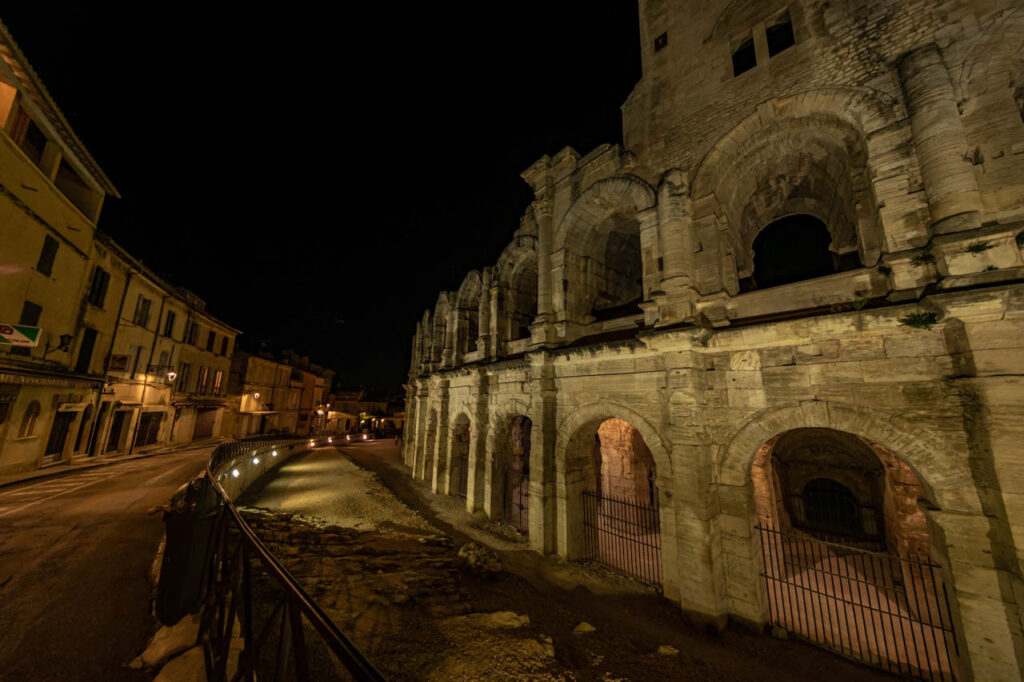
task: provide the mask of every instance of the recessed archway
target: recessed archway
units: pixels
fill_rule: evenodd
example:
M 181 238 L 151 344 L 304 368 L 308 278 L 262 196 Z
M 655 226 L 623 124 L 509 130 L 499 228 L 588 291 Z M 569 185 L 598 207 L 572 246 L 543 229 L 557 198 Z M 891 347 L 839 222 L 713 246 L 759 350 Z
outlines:
M 798 214 L 782 218 L 771 223 L 759 232 L 753 242 L 753 272 L 750 278 L 750 284 L 746 286 L 741 281 L 741 289 L 750 288 L 764 289 L 832 274 L 837 271 L 830 245 L 832 238 L 825 224 L 816 217 L 804 214 Z
M 672 556 L 674 545 L 671 498 L 659 494 L 659 480 L 667 483 L 671 468 L 660 437 L 641 417 L 624 407 L 591 405 L 577 411 L 563 424 L 556 447 L 557 486 L 559 493 L 559 552 L 568 559 L 592 559 L 652 585 L 675 584 L 674 576 L 668 575 L 663 566 L 663 556 Z
M 451 444 L 449 493 L 464 498 L 468 496 L 471 423 L 469 418 L 464 414 L 460 414 L 456 419 L 451 429 Z
M 770 622 L 795 636 L 902 675 L 951 680 L 956 671 L 957 644 L 942 568 L 934 559 L 925 515 L 918 503 L 926 493 L 913 471 L 889 449 L 854 434 L 829 428 L 809 427 L 788 430 L 766 441 L 757 451 L 751 473 L 761 543 L 764 584 Z

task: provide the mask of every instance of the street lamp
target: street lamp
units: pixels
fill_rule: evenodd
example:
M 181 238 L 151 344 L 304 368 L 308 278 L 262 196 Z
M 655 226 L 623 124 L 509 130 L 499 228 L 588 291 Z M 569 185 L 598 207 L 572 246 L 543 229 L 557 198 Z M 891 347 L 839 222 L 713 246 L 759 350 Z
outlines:
M 73 335 L 67 334 L 61 334 L 59 337 L 59 341 L 58 345 L 51 347 L 48 342 L 42 356 L 44 360 L 49 353 L 59 350 L 67 353 L 70 349 L 70 345 L 74 338 Z

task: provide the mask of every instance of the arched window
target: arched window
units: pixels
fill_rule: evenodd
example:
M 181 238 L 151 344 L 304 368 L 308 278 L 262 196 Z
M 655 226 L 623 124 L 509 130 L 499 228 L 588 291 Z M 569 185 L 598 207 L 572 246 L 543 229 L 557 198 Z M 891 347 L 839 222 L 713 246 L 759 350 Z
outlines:
M 863 532 L 859 511 L 859 505 L 851 490 L 839 482 L 824 477 L 809 481 L 804 487 L 802 497 L 806 524 L 812 528 L 841 536 L 860 536 Z
M 752 277 L 754 288 L 763 289 L 819 277 L 835 273 L 837 269 L 830 249 L 831 236 L 823 221 L 808 215 L 791 215 L 775 221 L 761 230 L 753 241 L 754 259 L 754 269 Z
M 40 414 L 40 403 L 37 401 L 31 401 L 25 411 L 21 424 L 19 432 L 19 437 L 24 438 L 33 435 L 38 418 Z

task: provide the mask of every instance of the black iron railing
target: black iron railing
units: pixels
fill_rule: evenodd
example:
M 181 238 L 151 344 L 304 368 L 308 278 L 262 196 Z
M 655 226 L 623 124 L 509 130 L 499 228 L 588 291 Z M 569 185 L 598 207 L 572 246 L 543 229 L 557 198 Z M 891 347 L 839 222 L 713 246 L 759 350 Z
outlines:
M 880 543 L 884 540 L 876 509 L 871 505 L 860 504 L 850 496 L 823 491 L 815 491 L 800 495 L 788 495 L 792 524 L 814 534 L 821 539 L 831 541 L 842 542 L 846 539 L 860 540 L 870 543 Z
M 584 542 L 585 558 L 595 560 L 602 564 L 652 586 L 660 587 L 663 581 L 659 510 L 657 506 L 631 499 L 603 494 L 585 490 L 582 494 Z
M 384 679 L 368 660 L 341 632 L 248 526 L 218 481 L 222 469 L 242 455 L 309 441 L 313 446 L 327 443 L 327 438 L 300 439 L 275 436 L 226 443 L 216 448 L 210 459 L 207 474 L 222 503 L 215 529 L 215 542 L 207 566 L 205 601 L 201 619 L 200 636 L 204 648 L 208 681 L 219 682 L 229 679 L 229 669 L 235 667 L 230 679 L 252 681 L 265 679 L 302 681 L 332 679 L 379 680 Z M 232 638 L 238 630 L 242 640 L 242 649 L 232 662 Z
M 760 529 L 764 564 L 764 576 L 771 621 L 793 635 L 855 659 L 913 679 L 955 681 L 958 650 L 941 567 L 926 558 L 913 558 L 863 550 L 761 525 Z
M 504 518 L 506 522 L 523 534 L 527 534 L 529 530 L 529 475 L 528 470 L 518 469 L 511 469 L 506 472 L 505 481 L 503 507 Z

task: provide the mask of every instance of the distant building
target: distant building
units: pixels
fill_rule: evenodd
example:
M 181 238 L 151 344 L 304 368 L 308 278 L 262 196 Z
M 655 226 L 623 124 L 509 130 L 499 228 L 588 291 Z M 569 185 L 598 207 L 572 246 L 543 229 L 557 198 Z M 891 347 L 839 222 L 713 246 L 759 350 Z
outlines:
M 220 435 L 228 402 L 226 398 L 230 361 L 238 331 L 208 314 L 203 301 L 187 290 L 173 287 L 156 276 L 107 237 L 101 234 L 97 242 L 110 253 L 111 269 L 118 281 L 124 280 L 120 321 L 115 331 L 113 347 L 106 369 L 107 381 L 98 414 L 96 442 L 93 454 L 125 453 L 143 448 L 195 440 Z

